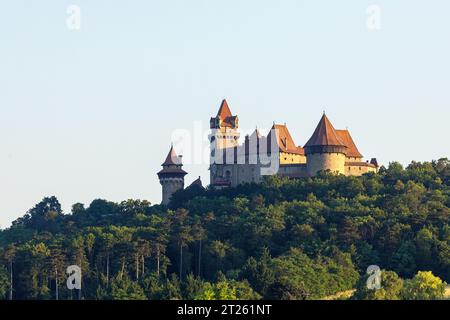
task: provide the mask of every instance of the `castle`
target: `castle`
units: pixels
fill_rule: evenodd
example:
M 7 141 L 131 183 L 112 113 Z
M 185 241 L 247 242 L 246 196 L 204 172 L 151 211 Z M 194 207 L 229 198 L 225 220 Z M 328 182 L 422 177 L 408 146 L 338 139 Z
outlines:
M 246 136 L 243 144 L 239 144 L 239 120 L 237 115 L 233 115 L 226 100 L 223 100 L 216 116 L 210 119 L 210 125 L 211 133 L 209 137 L 211 149 L 210 166 L 210 186 L 214 188 L 234 187 L 244 183 L 259 183 L 264 175 L 278 175 L 291 178 L 305 178 L 315 176 L 318 172 L 327 170 L 339 174 L 358 176 L 371 172 L 378 173 L 378 163 L 374 157 L 369 161 L 363 161 L 363 156 L 359 151 L 349 131 L 335 129 L 324 113 L 311 137 L 303 147 L 296 145 L 286 125 L 274 124 L 267 136 L 262 136 L 257 128 L 252 134 Z M 184 177 L 187 173 L 182 168 L 181 157 L 177 156 L 172 146 L 161 170 L 158 175 L 162 187 L 163 199 L 162 204 L 168 204 L 173 193 L 184 188 Z M 192 185 L 203 186 L 199 177 Z

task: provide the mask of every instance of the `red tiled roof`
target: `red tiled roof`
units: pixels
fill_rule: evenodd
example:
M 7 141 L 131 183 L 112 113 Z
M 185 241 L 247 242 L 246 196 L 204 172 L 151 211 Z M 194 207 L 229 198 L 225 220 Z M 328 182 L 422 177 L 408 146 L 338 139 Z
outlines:
M 336 132 L 333 126 L 325 114 L 324 114 L 318 124 L 313 134 L 304 147 L 323 146 L 345 146 L 344 142 L 340 138 Z
M 341 141 L 345 144 L 347 148 L 346 151 L 346 156 L 349 157 L 362 158 L 363 156 L 359 151 L 354 142 L 348 130 L 336 130 L 336 132 Z
M 182 169 L 181 166 L 176 166 L 178 167 L 169 167 L 171 168 L 165 167 L 160 171 L 156 174 L 159 176 L 162 174 L 170 174 L 185 175 L 188 173 Z
M 177 156 L 177 155 L 173 147 L 172 145 L 171 148 L 166 158 L 166 159 L 162 165 L 163 169 L 157 173 L 160 178 L 162 175 L 169 176 L 173 175 L 178 176 L 182 175 L 183 176 L 187 174 L 182 168 L 182 165 L 181 158 Z
M 202 185 L 201 177 L 197 177 L 199 178 L 197 179 L 190 184 L 188 188 L 190 188 L 194 186 L 197 186 L 203 188 L 203 183 Z
M 162 166 L 173 165 L 181 165 L 181 163 L 180 159 L 177 155 L 172 145 L 171 148 Z
M 236 116 L 233 116 L 226 100 L 225 98 L 222 102 L 220 107 L 216 118 L 219 118 L 221 121 L 221 126 L 224 127 L 229 127 L 233 128 L 235 125 L 235 120 Z
M 296 145 L 286 125 L 273 124 L 272 128 L 267 137 L 268 145 L 270 147 L 272 136 L 273 131 L 277 140 L 276 141 L 279 147 L 279 151 L 283 152 L 299 154 L 304 156 L 304 149 Z
M 375 164 L 366 162 L 345 162 L 345 166 L 355 166 L 368 167 L 377 168 L 377 166 Z
M 218 112 L 217 117 L 218 117 L 222 120 L 226 120 L 228 117 L 232 117 L 232 114 L 227 102 L 225 98 L 222 102 Z

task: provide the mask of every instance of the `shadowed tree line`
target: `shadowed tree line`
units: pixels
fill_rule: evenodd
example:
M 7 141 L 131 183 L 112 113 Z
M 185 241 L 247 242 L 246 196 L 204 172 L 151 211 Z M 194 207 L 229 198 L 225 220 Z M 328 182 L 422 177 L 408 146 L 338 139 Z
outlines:
M 322 172 L 315 178 L 291 180 L 269 175 L 262 184 L 248 184 L 221 190 L 206 190 L 195 186 L 174 194 L 170 207 L 151 205 L 148 201 L 130 200 L 118 203 L 95 199 L 87 208 L 81 203 L 74 204 L 69 214 L 64 214 L 56 197 L 45 198 L 5 230 L 0 231 L 0 298 L 9 299 L 117 299 L 317 299 L 357 287 L 356 298 L 366 299 L 385 298 L 439 298 L 440 294 L 417 291 L 425 283 L 441 288 L 440 279 L 450 281 L 450 161 L 446 159 L 431 162 L 411 163 L 406 169 L 396 162 L 381 168 L 379 174 L 367 174 L 361 177 L 349 177 Z M 391 293 L 364 292 L 365 269 L 374 263 L 387 271 L 383 273 L 386 287 L 393 288 Z M 83 273 L 82 292 L 70 292 L 66 286 L 66 267 L 73 264 L 80 266 Z

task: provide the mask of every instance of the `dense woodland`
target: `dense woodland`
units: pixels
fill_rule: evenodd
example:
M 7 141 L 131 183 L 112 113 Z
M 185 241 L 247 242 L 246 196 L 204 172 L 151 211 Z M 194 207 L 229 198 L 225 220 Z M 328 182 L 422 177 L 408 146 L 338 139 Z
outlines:
M 446 284 L 440 281 L 450 281 L 450 160 L 442 159 L 437 161 L 411 164 L 404 169 L 399 163 L 392 163 L 377 174 L 367 174 L 361 177 L 335 175 L 325 172 L 312 179 L 290 180 L 272 176 L 266 178 L 262 184 L 249 184 L 222 190 L 206 190 L 196 186 L 175 194 L 169 208 L 138 200 L 129 200 L 119 203 L 99 199 L 86 206 L 80 203 L 74 204 L 70 213 L 64 213 L 56 197 L 45 198 L 5 230 L 0 231 L 0 299 L 285 299 L 318 299 L 357 287 L 354 299 L 415 299 L 440 298 Z M 383 270 L 383 290 L 369 293 L 365 287 L 366 269 L 369 265 L 379 265 Z M 69 291 L 66 286 L 66 267 L 74 263 L 83 269 L 82 292 Z M 434 290 L 424 291 L 424 283 Z

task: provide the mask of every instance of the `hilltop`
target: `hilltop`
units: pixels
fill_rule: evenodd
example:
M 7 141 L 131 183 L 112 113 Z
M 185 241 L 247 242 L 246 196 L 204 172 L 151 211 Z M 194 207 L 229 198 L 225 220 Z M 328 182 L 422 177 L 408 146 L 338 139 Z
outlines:
M 323 172 L 308 179 L 292 179 L 268 176 L 259 184 L 246 184 L 222 190 L 208 190 L 194 187 L 174 193 L 170 206 L 152 205 L 148 201 L 132 200 L 116 203 L 98 199 L 87 206 L 75 203 L 70 213 L 64 214 L 56 197 L 46 198 L 13 223 L 12 228 L 0 231 L 0 297 L 9 297 L 9 271 L 13 272 L 13 297 L 19 299 L 55 299 L 57 278 L 59 284 L 65 284 L 65 268 L 71 264 L 78 264 L 83 270 L 82 298 L 90 299 L 319 299 L 357 288 L 357 297 L 364 298 L 361 286 L 365 279 L 366 267 L 378 264 L 390 282 L 398 284 L 400 278 L 410 279 L 396 289 L 400 298 L 423 298 L 415 285 L 420 282 L 450 281 L 450 162 L 447 158 L 432 162 L 412 163 L 406 168 L 392 162 L 387 168 L 381 167 L 378 174 L 369 173 L 359 177 L 339 175 Z M 59 299 L 67 299 L 73 296 L 64 285 L 59 285 Z

